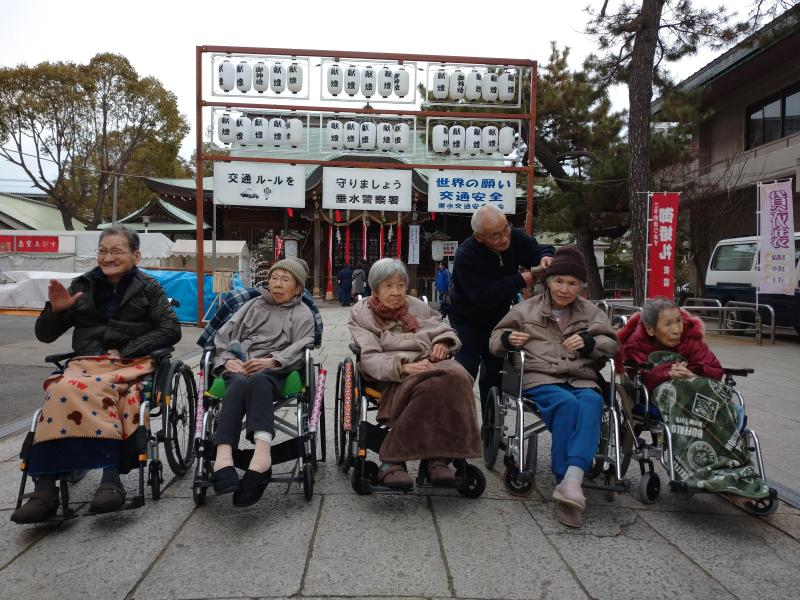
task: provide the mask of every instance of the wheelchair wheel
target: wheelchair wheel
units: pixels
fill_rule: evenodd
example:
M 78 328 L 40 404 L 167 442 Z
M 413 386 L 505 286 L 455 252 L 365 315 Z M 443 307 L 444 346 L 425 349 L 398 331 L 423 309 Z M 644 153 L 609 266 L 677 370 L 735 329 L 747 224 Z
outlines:
M 512 474 L 507 468 L 503 476 L 503 484 L 508 493 L 514 496 L 521 497 L 528 497 L 531 493 L 534 487 L 534 481 L 530 479 L 530 481 L 522 479 L 517 475 Z
M 313 495 L 314 477 L 314 466 L 310 463 L 305 463 L 303 467 L 303 486 L 304 496 L 307 501 L 311 500 Z
M 642 503 L 649 504 L 654 503 L 660 493 L 661 485 L 660 478 L 657 473 L 648 472 L 641 476 L 639 488 L 639 497 Z
M 486 480 L 484 475 L 480 469 L 475 465 L 467 464 L 464 473 L 464 485 L 458 488 L 459 494 L 466 498 L 475 499 L 480 497 L 486 489 Z
M 204 505 L 206 500 L 207 488 L 203 487 L 199 487 L 195 486 L 192 493 L 193 499 L 195 506 L 199 507 Z
M 151 461 L 148 466 L 148 483 L 151 489 L 151 496 L 154 501 L 158 501 L 161 496 L 161 485 L 163 482 L 163 466 L 160 460 L 156 459 Z
M 376 482 L 379 469 L 378 465 L 372 461 L 366 460 L 363 458 L 357 458 L 354 462 L 351 474 L 351 485 L 354 491 L 360 495 L 368 495 L 372 493 L 370 487 L 372 483 Z
M 751 514 L 757 516 L 767 516 L 772 514 L 777 510 L 779 503 L 777 492 L 774 488 L 770 488 L 770 493 L 768 497 L 761 499 L 755 499 L 740 505 L 742 509 Z
M 483 418 L 482 430 L 483 460 L 486 467 L 491 470 L 494 466 L 497 458 L 502 434 L 502 423 L 499 422 L 500 409 L 499 405 L 500 399 L 497 387 L 492 387 L 489 391 L 486 404 L 486 409 Z
M 166 457 L 171 469 L 175 475 L 182 476 L 193 463 L 195 428 L 195 414 L 197 402 L 197 391 L 193 373 L 187 365 L 178 362 L 173 367 L 168 380 L 170 387 L 168 392 L 169 404 L 168 409 L 162 412 Z

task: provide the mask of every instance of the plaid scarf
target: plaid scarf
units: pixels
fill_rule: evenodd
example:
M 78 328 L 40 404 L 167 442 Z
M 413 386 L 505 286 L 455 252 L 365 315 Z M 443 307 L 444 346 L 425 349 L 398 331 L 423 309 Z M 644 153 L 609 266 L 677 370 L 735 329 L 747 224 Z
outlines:
M 404 303 L 399 309 L 390 309 L 382 303 L 374 296 L 370 296 L 368 300 L 368 306 L 379 318 L 385 321 L 399 321 L 404 332 L 413 332 L 417 330 L 419 326 L 419 322 L 409 311 L 408 304 Z

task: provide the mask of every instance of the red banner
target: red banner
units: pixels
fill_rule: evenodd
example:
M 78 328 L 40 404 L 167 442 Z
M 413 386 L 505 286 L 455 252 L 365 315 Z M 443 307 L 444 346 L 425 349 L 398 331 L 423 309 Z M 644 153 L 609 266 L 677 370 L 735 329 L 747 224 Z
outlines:
M 379 257 L 380 259 L 384 258 L 385 241 L 384 238 L 384 226 L 381 222 L 379 229 Z
M 679 193 L 665 193 L 650 193 L 649 212 L 648 243 L 648 272 L 646 298 L 662 296 L 670 299 L 674 299 L 674 260 L 677 228 Z
M 402 260 L 402 224 L 398 221 L 396 239 L 396 255 L 397 259 Z
M 344 256 L 344 260 L 346 265 L 350 265 L 350 245 L 351 241 L 350 238 L 351 234 L 350 229 L 350 224 L 348 223 L 345 230 L 345 241 Z
M 367 259 L 367 238 L 368 240 L 367 231 L 367 222 L 365 217 L 362 222 L 362 258 L 365 262 Z
M 280 236 L 275 236 L 275 261 L 279 260 L 283 251 L 284 239 Z
M 59 236 L 14 235 L 5 235 L 0 237 L 0 252 L 12 252 L 12 250 L 17 253 L 59 253 Z
M 332 295 L 333 291 L 332 277 L 333 263 L 333 238 L 334 234 L 333 229 L 333 224 L 329 222 L 328 243 L 328 277 L 326 289 L 326 292 Z

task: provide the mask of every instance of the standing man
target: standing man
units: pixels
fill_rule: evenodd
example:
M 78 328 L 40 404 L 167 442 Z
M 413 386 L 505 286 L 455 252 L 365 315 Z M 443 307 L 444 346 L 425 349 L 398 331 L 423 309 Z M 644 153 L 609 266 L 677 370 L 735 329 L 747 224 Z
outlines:
M 350 306 L 352 290 L 352 278 L 353 272 L 348 264 L 345 264 L 339 272 L 337 283 L 339 288 L 339 300 L 342 307 Z
M 477 377 L 480 366 L 479 389 L 483 416 L 489 389 L 500 384 L 501 359 L 492 355 L 489 350 L 489 337 L 494 327 L 508 311 L 520 290 L 529 287 L 535 279 L 528 269 L 535 266 L 548 267 L 556 250 L 551 245 L 539 245 L 535 239 L 522 231 L 511 227 L 504 212 L 492 205 L 484 205 L 472 215 L 471 226 L 474 234 L 457 248 L 453 270 L 449 319 L 463 345 L 454 358 L 473 376 Z M 527 269 L 520 273 L 520 267 Z
M 439 262 L 437 265 L 437 269 L 435 277 L 435 287 L 437 294 L 436 300 L 441 303 L 445 299 L 450 286 L 450 273 L 445 263 Z

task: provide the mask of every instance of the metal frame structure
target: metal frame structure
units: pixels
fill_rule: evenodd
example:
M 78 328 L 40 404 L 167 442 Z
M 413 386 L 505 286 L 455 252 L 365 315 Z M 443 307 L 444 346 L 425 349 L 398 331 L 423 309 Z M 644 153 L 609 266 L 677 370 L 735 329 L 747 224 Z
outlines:
M 409 170 L 417 169 L 494 171 L 528 174 L 526 186 L 526 231 L 531 234 L 533 203 L 535 130 L 536 120 L 536 100 L 538 65 L 536 61 L 525 59 L 369 52 L 226 46 L 196 46 L 196 198 L 197 238 L 198 326 L 202 326 L 204 301 L 203 279 L 204 265 L 203 242 L 204 203 L 203 194 L 203 165 L 208 161 L 257 162 L 298 165 L 316 165 L 378 169 L 385 168 Z M 383 163 L 352 160 L 320 160 L 267 157 L 237 157 L 203 152 L 203 110 L 207 107 L 215 107 L 271 110 L 361 114 L 373 116 L 390 115 L 405 116 L 486 119 L 528 121 L 528 165 L 523 167 L 492 166 L 455 164 L 401 163 Z M 283 56 L 288 58 L 300 56 L 328 58 L 339 61 L 343 59 L 357 59 L 394 61 L 401 65 L 407 62 L 473 66 L 478 65 L 519 67 L 519 105 L 512 107 L 520 110 L 525 70 L 528 70 L 530 89 L 530 107 L 527 113 L 468 112 L 433 110 L 366 108 L 302 105 L 272 102 L 266 103 L 244 102 L 233 96 L 227 101 L 206 101 L 203 95 L 203 57 L 207 54 L 254 55 Z

